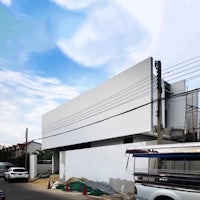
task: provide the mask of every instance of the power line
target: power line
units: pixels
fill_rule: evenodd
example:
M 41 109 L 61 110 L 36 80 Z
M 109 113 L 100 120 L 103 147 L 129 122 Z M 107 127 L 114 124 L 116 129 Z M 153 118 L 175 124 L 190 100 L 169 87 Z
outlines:
M 52 135 L 39 138 L 34 139 L 34 140 L 38 140 L 45 139 L 53 137 L 60 135 L 61 135 L 78 130 L 91 126 L 96 124 L 101 123 L 110 119 L 126 114 L 133 111 L 141 108 L 148 105 L 158 101 L 158 99 L 156 99 L 154 100 L 144 104 L 128 110 L 122 112 L 108 117 L 104 118 L 100 120 L 94 121 L 96 122 L 89 123 L 85 125 L 80 126 L 69 130 L 58 133 Z M 169 98 L 173 98 L 177 97 L 186 96 L 184 95 L 195 93 L 200 91 L 200 88 L 196 88 L 196 89 L 189 91 L 180 93 L 173 95 L 168 96 L 170 97 L 161 98 L 161 100 L 165 100 Z
M 116 103 L 120 103 L 120 101 L 123 101 L 135 95 L 135 96 L 139 95 L 138 96 L 142 95 L 145 90 L 148 90 L 146 89 L 144 90 L 145 87 L 149 85 L 151 79 L 149 77 L 146 79 L 144 79 L 135 84 L 132 85 L 100 101 L 86 108 L 67 117 L 52 123 L 51 122 L 51 126 L 53 126 L 57 124 L 59 127 L 59 123 L 67 123 L 72 120 L 74 120 L 78 118 L 84 117 L 84 116 L 97 111 L 100 111 L 105 108 L 111 105 L 115 105 Z M 136 88 L 138 89 L 136 90 L 135 91 L 136 86 L 140 86 Z
M 104 121 L 106 121 L 112 118 L 122 115 L 135 110 L 148 105 L 152 103 L 154 101 L 147 103 L 132 109 L 122 112 L 118 114 L 116 114 L 112 116 L 96 121 L 82 126 L 66 131 L 61 132 L 56 134 L 54 134 L 50 136 L 43 137 L 35 139 L 33 140 L 37 140 L 44 139 L 60 135 L 70 132 L 84 128 L 86 128 L 86 127 L 100 123 Z
M 193 76 L 188 78 L 185 80 L 189 81 L 193 80 L 197 78 L 200 78 L 200 75 L 195 75 Z
M 133 100 L 137 99 L 154 92 L 153 88 L 149 92 L 143 93 L 148 89 L 144 89 L 149 83 L 149 75 L 148 77 L 116 93 L 100 101 L 93 105 L 82 110 L 67 117 L 52 123 L 45 127 L 44 126 L 45 130 L 47 130 L 51 131 L 51 130 L 64 127 L 68 125 L 72 125 L 73 124 L 89 118 L 115 108 Z M 185 74 L 185 76 L 193 73 L 200 70 L 197 70 L 192 72 Z M 175 78 L 178 78 L 184 76 L 182 75 L 177 77 Z M 183 72 L 188 70 L 188 69 L 181 71 Z M 174 79 L 174 78 L 167 80 L 169 81 Z M 141 86 L 139 87 L 135 87 L 139 85 Z M 153 82 L 154 86 L 155 82 Z M 136 96 L 133 98 L 131 97 Z M 134 91 L 131 90 L 135 89 L 134 90 Z M 191 77 L 187 78 L 188 79 Z M 139 91 L 142 90 L 141 92 Z
M 196 65 L 191 67 L 187 66 L 188 68 L 184 70 L 183 69 L 180 73 L 180 71 L 167 76 L 162 77 L 165 79 L 171 76 L 174 76 L 178 74 L 182 73 L 186 71 L 188 71 L 192 69 L 196 68 L 200 66 L 200 64 Z M 174 69 L 174 71 L 175 71 L 175 70 Z
M 194 64 L 198 62 L 200 62 L 200 58 L 199 60 L 185 64 L 186 65 L 179 66 L 176 68 L 172 70 L 168 71 L 162 74 L 165 75 L 175 71 L 180 70 L 180 68 L 183 69 L 184 67 L 188 67 L 190 65 Z M 169 67 L 167 70 L 168 70 L 171 68 Z M 165 70 L 167 69 L 163 70 L 163 73 Z M 176 65 L 175 64 L 175 66 L 176 66 Z
M 133 84 L 126 88 L 92 105 L 78 112 L 74 113 L 69 116 L 65 117 L 64 118 L 50 124 L 46 127 L 44 126 L 46 128 L 55 128 L 60 127 L 60 125 L 71 123 L 82 118 L 84 118 L 88 115 L 92 114 L 94 117 L 95 112 L 101 112 L 101 114 L 103 109 L 109 110 L 106 108 L 109 107 L 112 103 L 112 105 L 117 104 L 121 105 L 123 103 L 118 101 L 120 99 L 123 101 L 124 98 L 129 98 L 134 95 L 133 93 L 139 97 L 142 96 L 142 91 L 143 93 L 145 92 L 144 88 L 149 84 L 151 77 L 148 76 L 138 82 Z M 173 67 L 185 63 L 194 59 L 200 57 L 200 56 L 197 56 L 183 62 L 177 64 L 171 67 Z M 177 79 L 179 77 L 175 77 L 168 80 L 169 81 Z M 195 62 L 191 62 L 188 64 L 192 64 L 198 62 L 196 61 Z M 168 77 L 172 76 L 176 75 L 175 74 L 173 75 L 168 75 Z M 171 71 L 165 73 L 169 73 L 175 70 L 171 70 Z M 138 91 L 142 90 L 140 96 L 139 94 L 140 92 Z M 148 95 L 149 94 L 154 91 L 149 91 Z M 190 73 L 195 73 L 194 71 Z M 140 85 L 140 87 L 136 87 L 139 85 Z M 117 106 L 112 106 L 113 108 Z M 180 73 L 183 73 L 183 69 L 182 72 Z M 182 75 L 183 76 L 178 76 L 180 77 L 184 76 Z M 189 79 L 190 77 L 186 78 Z M 189 69 L 184 70 L 185 71 Z M 146 95 L 148 94 L 146 93 L 145 93 Z M 130 93 L 131 95 L 131 96 L 129 95 Z M 128 101 L 124 102 L 125 103 Z
M 185 78 L 183 78 L 183 77 L 187 76 L 196 72 L 200 72 L 200 69 L 196 70 L 186 74 L 177 76 L 177 77 L 167 80 L 167 82 L 169 82 L 173 80 L 174 79 L 182 78 L 181 80 L 183 80 L 187 79 L 187 77 Z M 197 76 L 199 75 L 194 75 Z M 189 77 L 190 78 L 189 76 L 188 79 Z
M 144 89 L 151 81 L 149 76 L 144 79 L 139 81 L 140 82 L 135 83 L 124 89 L 100 101 L 95 104 L 84 109 L 80 111 L 55 122 L 54 122 L 43 128 L 50 131 L 65 127 L 65 126 L 73 124 L 84 120 L 115 108 L 131 101 L 142 97 L 154 92 L 154 90 L 152 89 L 147 91 L 147 89 Z M 172 68 L 173 68 L 181 64 L 183 64 L 196 58 L 200 57 L 200 56 L 197 56 L 177 64 L 171 67 Z M 187 67 L 192 64 L 196 63 L 200 60 L 196 60 L 198 61 L 191 62 L 183 66 Z M 197 78 L 199 76 L 197 75 L 196 75 L 192 77 L 188 77 L 187 80 L 189 80 L 193 78 L 193 77 Z M 196 71 L 191 72 L 184 75 L 185 76 L 196 72 L 200 70 L 196 70 Z M 168 80 L 168 81 L 176 79 L 179 77 L 183 77 L 183 75 L 174 78 L 172 78 Z M 164 73 L 168 74 L 172 72 L 178 70 L 176 69 Z M 182 70 L 181 74 L 182 73 L 189 70 L 190 69 L 185 69 L 187 70 Z M 175 73 L 177 74 L 170 75 L 167 77 L 173 76 L 181 73 Z M 153 82 L 152 87 L 153 88 L 155 83 L 156 82 Z M 193 66 L 194 69 L 197 66 Z M 135 87 L 139 85 L 141 86 L 139 87 Z M 134 89 L 136 91 L 131 91 Z M 142 90 L 142 92 L 139 91 Z
M 103 105 L 100 107 L 92 111 L 89 111 L 77 117 L 72 118 L 71 120 L 67 121 L 61 126 L 59 125 L 60 123 L 56 126 L 55 125 L 50 127 L 47 129 L 44 130 L 49 130 L 49 131 L 53 129 L 61 128 L 67 125 L 71 125 L 78 122 L 82 121 L 89 118 L 93 117 L 102 113 L 110 110 L 125 104 L 131 101 L 135 100 L 144 96 L 145 96 L 150 93 L 151 89 L 148 88 L 144 90 L 142 94 L 141 92 L 134 93 L 128 96 L 129 97 L 124 96 L 118 99 L 117 99 L 113 102 L 109 102 L 109 104 L 105 105 Z M 144 91 L 147 91 L 145 94 Z
M 190 61 L 200 57 L 200 55 L 193 57 L 189 59 L 183 61 L 171 66 L 166 69 L 163 70 L 163 72 L 167 70 L 175 67 L 179 65 L 184 64 Z

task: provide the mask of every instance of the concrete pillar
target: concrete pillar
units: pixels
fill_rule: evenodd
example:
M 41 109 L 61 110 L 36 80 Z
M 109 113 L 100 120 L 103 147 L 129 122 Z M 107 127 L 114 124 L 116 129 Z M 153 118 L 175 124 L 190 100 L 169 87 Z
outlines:
M 65 151 L 61 151 L 63 152 L 59 152 L 59 158 L 60 162 L 59 171 L 59 178 L 64 181 L 65 181 L 66 177 L 65 179 L 66 175 L 65 177 Z
M 52 160 L 52 173 L 55 174 L 59 174 L 59 151 L 55 150 L 53 151 Z
M 29 170 L 30 175 L 30 179 L 32 179 L 36 177 L 37 175 L 37 155 L 31 154 L 30 157 L 30 172 Z

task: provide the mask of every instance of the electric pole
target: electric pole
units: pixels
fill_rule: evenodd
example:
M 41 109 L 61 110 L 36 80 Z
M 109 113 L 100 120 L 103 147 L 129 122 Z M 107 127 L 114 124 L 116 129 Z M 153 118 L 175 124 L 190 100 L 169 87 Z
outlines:
M 161 144 L 162 142 L 162 100 L 161 96 L 162 92 L 162 88 L 161 83 L 162 85 L 161 78 L 161 62 L 159 61 L 155 61 L 155 67 L 157 71 L 157 144 Z
M 27 171 L 27 160 L 28 162 L 27 155 L 27 150 L 28 136 L 28 128 L 26 128 L 25 137 L 25 168 Z

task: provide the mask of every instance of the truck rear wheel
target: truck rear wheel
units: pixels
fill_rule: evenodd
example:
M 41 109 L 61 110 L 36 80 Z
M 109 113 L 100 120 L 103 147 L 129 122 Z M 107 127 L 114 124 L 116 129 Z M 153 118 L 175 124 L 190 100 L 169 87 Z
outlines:
M 155 200 L 175 200 L 173 198 L 166 196 L 159 196 L 154 199 Z

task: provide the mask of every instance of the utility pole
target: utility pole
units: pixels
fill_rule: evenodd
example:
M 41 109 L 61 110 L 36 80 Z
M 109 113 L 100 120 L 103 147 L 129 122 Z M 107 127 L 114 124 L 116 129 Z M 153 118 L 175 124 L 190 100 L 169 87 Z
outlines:
M 162 121 L 162 101 L 161 96 L 162 92 L 161 79 L 161 62 L 159 61 L 155 61 L 155 67 L 157 71 L 157 144 L 161 144 L 162 142 L 162 131 L 161 133 L 162 127 L 161 128 Z
M 187 127 L 187 109 L 188 103 L 187 105 L 188 97 L 187 99 L 188 95 L 188 89 L 187 87 L 186 99 L 185 112 L 185 121 L 184 128 L 183 141 L 184 143 L 186 141 Z
M 193 134 L 193 140 L 195 143 L 196 139 L 195 130 L 194 115 L 194 103 L 193 92 L 192 94 L 192 126 L 193 130 L 192 128 Z
M 27 155 L 27 150 L 28 136 L 28 128 L 26 128 L 25 137 L 25 169 L 27 169 L 27 160 L 28 162 Z

